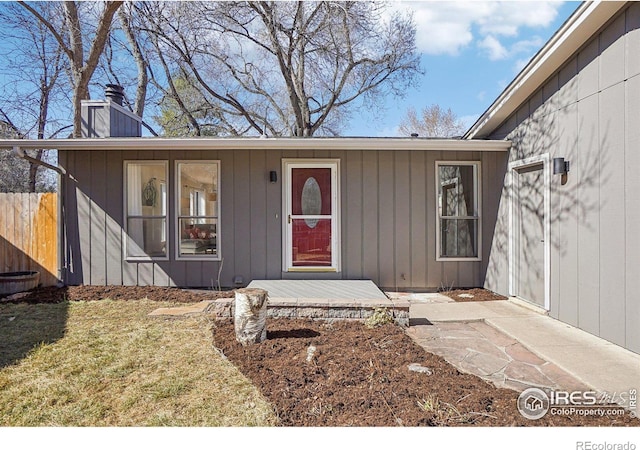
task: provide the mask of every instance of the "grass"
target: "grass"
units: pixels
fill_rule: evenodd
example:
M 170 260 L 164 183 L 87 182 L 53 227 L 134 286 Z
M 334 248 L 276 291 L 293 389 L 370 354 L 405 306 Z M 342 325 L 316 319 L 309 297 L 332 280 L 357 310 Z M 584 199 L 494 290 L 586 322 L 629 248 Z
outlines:
M 253 385 L 229 362 L 216 352 L 212 345 L 211 319 L 202 315 L 170 320 L 146 316 L 155 308 L 172 305 L 141 300 L 133 302 L 104 300 L 99 302 L 75 302 L 53 305 L 0 305 L 0 426 L 268 426 L 277 423 L 272 408 Z

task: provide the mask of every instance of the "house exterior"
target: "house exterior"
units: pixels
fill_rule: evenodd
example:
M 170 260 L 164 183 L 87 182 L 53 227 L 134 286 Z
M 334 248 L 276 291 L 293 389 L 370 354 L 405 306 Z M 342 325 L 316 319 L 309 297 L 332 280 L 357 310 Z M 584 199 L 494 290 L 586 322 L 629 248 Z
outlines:
M 499 193 L 489 186 L 505 170 L 508 141 L 483 141 L 392 139 L 110 139 L 89 142 L 81 139 L 59 143 L 59 164 L 68 173 L 63 191 L 66 211 L 66 284 L 97 284 L 178 286 L 182 287 L 241 286 L 255 279 L 370 279 L 380 286 L 395 289 L 432 289 L 444 286 L 477 286 L 483 283 L 490 247 L 492 226 L 498 207 Z M 446 212 L 439 207 L 438 172 L 452 183 Z M 438 210 L 452 218 L 440 220 L 454 224 L 449 231 L 438 231 Z M 145 202 L 145 191 L 155 191 L 155 201 Z
M 511 144 L 505 176 L 484 285 L 495 292 L 523 297 L 549 311 L 551 316 L 640 354 L 640 233 L 640 102 L 640 3 L 634 2 L 583 3 L 550 41 L 466 134 L 467 139 L 507 139 Z M 566 175 L 552 173 L 554 158 L 562 158 L 570 163 Z
M 182 287 L 243 286 L 255 279 L 370 279 L 383 288 L 398 290 L 433 290 L 441 288 L 482 286 L 504 295 L 517 296 L 549 312 L 552 316 L 636 352 L 640 352 L 640 199 L 640 126 L 640 4 L 632 2 L 583 3 L 461 139 L 389 138 L 315 138 L 172 139 L 140 138 L 138 120 L 112 99 L 85 104 L 85 139 L 0 142 L 0 148 L 57 148 L 62 172 L 61 199 L 64 230 L 61 251 L 61 278 L 66 284 L 178 286 Z

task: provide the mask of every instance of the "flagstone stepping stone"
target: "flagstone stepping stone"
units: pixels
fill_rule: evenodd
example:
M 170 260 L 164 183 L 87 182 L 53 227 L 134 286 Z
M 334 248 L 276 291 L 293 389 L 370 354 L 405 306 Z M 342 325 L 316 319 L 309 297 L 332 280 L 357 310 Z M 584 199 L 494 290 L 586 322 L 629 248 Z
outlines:
M 151 316 L 183 316 L 203 313 L 207 311 L 207 310 L 214 301 L 203 301 L 198 303 L 182 306 L 166 308 L 158 308 L 147 315 Z

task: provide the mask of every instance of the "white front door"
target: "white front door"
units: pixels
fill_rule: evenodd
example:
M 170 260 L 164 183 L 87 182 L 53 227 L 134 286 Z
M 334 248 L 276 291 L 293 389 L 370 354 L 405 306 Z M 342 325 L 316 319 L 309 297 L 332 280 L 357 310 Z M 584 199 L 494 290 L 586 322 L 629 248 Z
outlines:
M 283 210 L 284 248 L 284 272 L 339 272 L 339 256 L 340 252 L 339 239 L 339 189 L 338 176 L 339 162 L 335 160 L 283 160 L 284 186 Z
M 510 238 L 511 246 L 510 264 L 511 294 L 543 308 L 549 310 L 550 306 L 550 236 L 549 213 L 549 190 L 548 157 L 544 156 L 516 162 L 511 164 L 511 184 L 512 192 Z
M 518 189 L 517 193 L 516 228 L 515 233 L 517 248 L 516 260 L 517 266 L 516 276 L 517 282 L 516 287 L 518 296 L 540 306 L 544 307 L 544 208 L 543 182 L 542 175 L 544 165 L 541 164 L 516 171 Z

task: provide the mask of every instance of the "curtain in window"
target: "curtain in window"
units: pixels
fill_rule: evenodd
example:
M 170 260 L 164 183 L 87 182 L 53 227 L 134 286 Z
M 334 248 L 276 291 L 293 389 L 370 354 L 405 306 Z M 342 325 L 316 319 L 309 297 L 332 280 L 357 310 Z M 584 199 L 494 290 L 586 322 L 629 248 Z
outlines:
M 128 164 L 127 169 L 127 233 L 129 237 L 128 242 L 129 247 L 127 251 L 128 255 L 145 255 L 143 247 L 144 243 L 143 221 L 139 219 L 130 219 L 131 216 L 143 216 L 142 205 L 142 193 L 143 189 L 142 176 L 142 167 L 138 164 Z
M 475 165 L 440 165 L 438 173 L 439 177 L 440 227 L 440 256 L 449 257 L 470 257 L 477 256 L 477 237 L 478 215 L 476 199 L 477 180 L 475 174 Z

